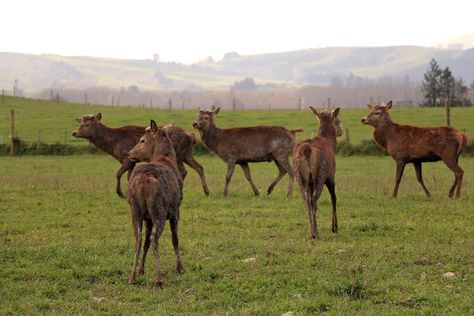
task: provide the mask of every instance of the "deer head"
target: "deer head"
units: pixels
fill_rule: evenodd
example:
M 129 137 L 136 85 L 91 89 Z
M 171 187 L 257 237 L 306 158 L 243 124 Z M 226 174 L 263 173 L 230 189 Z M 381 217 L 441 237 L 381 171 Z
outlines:
M 341 126 L 339 118 L 340 108 L 337 108 L 333 110 L 329 111 L 318 111 L 314 108 L 310 106 L 310 108 L 317 117 L 319 121 L 320 131 L 323 129 L 327 129 L 329 128 L 333 130 L 335 134 L 335 136 L 341 136 L 342 134 L 342 126 Z
M 83 116 L 82 118 L 77 118 L 76 120 L 80 125 L 78 129 L 72 133 L 72 137 L 73 136 L 77 138 L 92 138 L 96 135 L 97 129 L 100 123 L 102 117 L 101 113 L 96 114 L 98 115 L 91 115 L 93 114 Z
M 192 123 L 193 128 L 204 131 L 207 131 L 213 124 L 214 126 L 214 120 L 215 116 L 219 113 L 220 109 L 221 108 L 218 108 L 213 111 L 206 110 L 202 110 L 198 109 L 199 111 L 196 119 L 197 120 Z
M 374 105 L 369 104 L 367 105 L 371 111 L 371 113 L 367 116 L 362 118 L 361 121 L 363 124 L 370 125 L 376 127 L 388 121 L 390 121 L 390 117 L 388 112 L 392 107 L 392 101 L 390 101 L 386 104 Z
M 173 149 L 172 144 L 164 128 L 159 128 L 154 120 L 150 120 L 150 126 L 145 129 L 145 133 L 140 139 L 136 146 L 129 151 L 127 155 L 131 161 L 153 161 L 160 157 L 174 157 L 175 160 L 175 154 Z

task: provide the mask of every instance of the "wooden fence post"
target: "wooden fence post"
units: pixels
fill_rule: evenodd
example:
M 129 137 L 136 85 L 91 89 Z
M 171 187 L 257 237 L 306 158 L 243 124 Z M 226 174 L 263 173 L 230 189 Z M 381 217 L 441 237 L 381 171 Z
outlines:
M 446 126 L 450 127 L 451 126 L 450 123 L 451 123 L 450 120 L 450 105 L 448 100 L 446 97 L 445 101 L 445 105 L 446 113 L 445 112 L 446 118 Z
M 328 97 L 328 108 L 330 111 L 331 107 L 331 99 L 332 98 Z
M 236 107 L 236 99 L 234 98 L 233 97 L 232 110 L 235 111 Z
M 42 134 L 41 130 L 38 130 L 37 143 L 38 145 L 42 143 Z
M 346 143 L 350 144 L 348 143 L 350 143 L 350 137 L 349 130 L 347 127 L 345 130 L 345 135 Z
M 5 100 L 5 91 L 6 90 L 2 89 L 2 102 L 6 101 Z
M 172 108 L 172 100 L 170 97 L 168 104 L 168 110 L 171 110 Z
M 11 142 L 10 153 L 11 155 L 15 155 L 16 150 L 15 145 L 16 138 L 15 125 L 15 120 L 14 111 L 12 108 L 10 111 L 10 138 Z
M 300 98 L 302 97 L 298 98 L 298 105 L 297 109 L 300 110 L 301 110 L 302 106 L 302 98 Z
M 59 103 L 59 92 L 57 92 L 56 95 L 56 103 Z

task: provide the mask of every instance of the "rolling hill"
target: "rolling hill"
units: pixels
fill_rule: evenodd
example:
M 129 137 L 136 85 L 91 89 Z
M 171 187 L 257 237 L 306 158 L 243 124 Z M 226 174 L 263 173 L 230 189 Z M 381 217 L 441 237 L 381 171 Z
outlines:
M 458 49 L 444 49 L 413 46 L 395 46 L 391 47 L 335 47 L 311 49 L 288 52 L 243 56 L 236 53 L 227 54 L 222 60 L 215 61 L 210 58 L 204 61 L 190 65 L 175 63 L 156 62 L 151 60 L 130 60 L 107 58 L 49 55 L 34 55 L 14 53 L 0 53 L 0 88 L 10 90 L 15 79 L 19 79 L 19 87 L 23 89 L 28 96 L 45 89 L 66 88 L 79 89 L 98 86 L 105 86 L 115 89 L 132 86 L 136 86 L 143 90 L 215 90 L 228 89 L 234 82 L 250 76 L 258 83 L 284 84 L 292 86 L 310 84 L 327 85 L 336 77 L 343 81 L 352 76 L 357 76 L 369 79 L 375 79 L 387 76 L 400 79 L 408 76 L 413 81 L 420 81 L 431 58 L 435 58 L 442 67 L 449 66 L 456 77 L 462 77 L 468 84 L 474 80 L 474 48 L 464 50 Z

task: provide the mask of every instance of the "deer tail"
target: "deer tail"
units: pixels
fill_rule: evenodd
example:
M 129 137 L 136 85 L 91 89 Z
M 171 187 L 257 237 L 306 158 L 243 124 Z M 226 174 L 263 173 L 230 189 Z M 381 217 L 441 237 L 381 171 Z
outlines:
M 289 131 L 294 137 L 296 133 L 299 132 L 304 132 L 304 129 L 302 128 L 292 128 L 294 129 L 290 129 Z
M 455 134 L 455 136 L 458 143 L 458 148 L 457 155 L 461 154 L 460 153 L 465 147 L 467 143 L 467 136 L 465 133 L 459 132 Z
M 304 182 L 305 187 L 310 187 L 313 183 L 316 178 L 316 174 L 313 174 L 312 167 L 316 165 L 318 159 L 317 154 L 312 151 L 309 144 L 304 144 L 301 148 L 296 154 L 294 160 L 295 164 L 294 167 L 295 171 Z

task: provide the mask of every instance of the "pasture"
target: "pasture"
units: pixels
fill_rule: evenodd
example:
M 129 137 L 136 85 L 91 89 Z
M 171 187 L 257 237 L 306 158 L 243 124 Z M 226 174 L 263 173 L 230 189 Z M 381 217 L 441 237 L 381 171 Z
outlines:
M 71 132 L 79 126 L 74 119 L 85 114 L 96 114 L 100 111 L 103 115 L 102 122 L 108 126 L 115 127 L 126 125 L 147 125 L 151 118 L 156 120 L 158 124 L 165 124 L 172 121 L 188 130 L 192 130 L 191 122 L 196 118 L 197 110 L 172 110 L 124 107 L 96 106 L 20 98 L 5 97 L 5 102 L 0 102 L 0 142 L 8 142 L 9 128 L 8 118 L 10 109 L 15 109 L 17 135 L 23 140 L 29 143 L 36 142 L 40 130 L 43 142 L 50 143 L 86 144 L 86 141 L 72 137 Z M 297 139 L 302 139 L 314 136 L 316 128 L 316 119 L 309 109 L 299 111 L 293 110 L 258 111 L 243 111 L 233 112 L 228 109 L 222 109 L 216 120 L 216 126 L 221 127 L 227 127 L 261 125 L 282 125 L 289 128 L 303 127 L 306 131 L 297 134 Z M 398 108 L 395 104 L 390 113 L 393 120 L 398 123 L 425 126 L 437 126 L 444 125 L 444 108 Z M 361 124 L 360 119 L 369 113 L 369 109 L 365 107 L 356 109 L 342 109 L 340 116 L 343 127 L 349 129 L 351 143 L 358 144 L 361 140 L 371 138 L 372 128 Z M 452 125 L 461 131 L 465 130 L 468 136 L 474 135 L 474 108 L 451 108 L 451 119 Z M 344 134 L 340 139 L 346 139 Z
M 286 199 L 287 177 L 283 178 L 271 196 L 254 197 L 241 171 L 237 169 L 232 180 L 228 199 L 222 196 L 224 182 L 225 164 L 215 156 L 198 156 L 205 169 L 211 193 L 209 199 L 203 195 L 197 174 L 190 170 L 185 181 L 184 199 L 181 207 L 180 238 L 185 275 L 175 275 L 175 261 L 168 224 L 160 241 L 160 249 L 164 289 L 152 288 L 152 257 L 148 257 L 145 277 L 139 277 L 136 287 L 127 284 L 133 256 L 133 236 L 127 203 L 117 197 L 114 190 L 117 162 L 105 155 L 76 156 L 0 157 L 0 215 L 1 235 L 0 250 L 1 304 L 3 314 L 146 314 L 282 314 L 290 310 L 297 314 L 473 314 L 474 192 L 471 177 L 474 173 L 474 158 L 460 158 L 465 174 L 461 200 L 447 199 L 447 192 L 452 181 L 452 173 L 442 164 L 426 164 L 424 171 L 427 186 L 432 190 L 433 198 L 425 198 L 415 178 L 413 168 L 408 165 L 397 200 L 390 199 L 394 178 L 394 162 L 389 157 L 337 157 L 336 189 L 338 194 L 339 234 L 330 233 L 330 204 L 328 191 L 323 192 L 319 205 L 318 216 L 321 238 L 314 243 L 309 240 L 307 215 L 299 195 Z M 272 163 L 251 164 L 255 183 L 261 189 L 266 188 L 278 171 Z M 443 277 L 445 272 L 454 272 L 454 278 Z
M 319 201 L 317 214 L 320 240 L 309 241 L 308 217 L 296 186 L 293 198 L 286 198 L 288 176 L 284 177 L 269 197 L 263 194 L 278 172 L 273 163 L 251 164 L 252 177 L 263 196 L 255 197 L 240 168 L 236 168 L 227 198 L 223 197 L 226 164 L 213 154 L 196 157 L 203 166 L 211 193 L 210 197 L 205 197 L 197 174 L 189 168 L 185 183 L 179 231 L 181 253 L 186 274 L 175 274 L 175 260 L 168 223 L 160 240 L 161 269 L 164 280 L 163 290 L 152 287 L 153 263 L 152 256 L 148 256 L 145 276 L 140 276 L 136 286 L 128 285 L 134 242 L 128 204 L 115 195 L 115 174 L 119 167 L 119 163 L 107 155 L 78 155 L 74 156 L 42 156 L 0 157 L 0 303 L 3 314 L 210 314 L 278 315 L 291 311 L 298 315 L 323 313 L 330 314 L 473 314 L 474 261 L 474 158 L 460 157 L 460 165 L 465 170 L 461 199 L 449 199 L 447 195 L 454 178 L 452 172 L 441 162 L 423 165 L 424 179 L 433 196 L 425 198 L 411 165 L 407 166 L 396 201 L 390 197 L 395 179 L 395 162 L 389 157 L 337 157 L 336 188 L 338 199 L 339 234 L 331 234 L 331 204 L 326 188 Z M 34 142 L 40 129 L 45 143 L 62 142 L 86 145 L 86 140 L 74 139 L 71 134 L 78 124 L 73 119 L 84 114 L 102 112 L 104 124 L 114 127 L 127 124 L 146 125 L 152 117 L 161 125 L 173 120 L 189 130 L 197 111 L 162 110 L 80 105 L 8 97 L 0 106 L 0 135 L 5 143 L 8 136 L 8 111 L 15 108 L 18 135 L 27 142 Z M 224 110 L 217 116 L 217 125 L 221 127 L 280 124 L 290 128 L 304 127 L 306 132 L 297 134 L 298 139 L 311 137 L 316 128 L 314 115 L 309 111 L 256 111 L 232 112 Z M 443 109 L 399 109 L 395 106 L 391 111 L 393 120 L 400 123 L 434 126 L 443 124 Z M 371 137 L 372 128 L 361 124 L 359 119 L 368 113 L 368 109 L 342 109 L 341 114 L 342 127 L 350 129 L 351 142 L 356 143 Z M 452 125 L 473 135 L 474 108 L 452 109 Z M 453 272 L 455 276 L 445 277 L 445 272 Z

